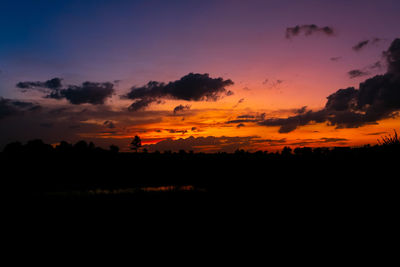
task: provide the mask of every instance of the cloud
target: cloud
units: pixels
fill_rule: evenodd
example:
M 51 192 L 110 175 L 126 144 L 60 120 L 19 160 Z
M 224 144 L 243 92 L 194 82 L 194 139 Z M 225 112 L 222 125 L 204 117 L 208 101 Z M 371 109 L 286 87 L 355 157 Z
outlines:
M 225 122 L 227 124 L 237 124 L 253 122 L 259 122 L 264 120 L 265 118 L 265 113 L 261 113 L 261 114 L 254 115 L 248 114 L 241 115 L 236 117 L 236 119 Z
M 167 131 L 172 134 L 177 133 L 179 133 L 184 134 L 188 132 L 188 130 L 183 129 L 185 130 L 171 129 L 164 129 Z
M 132 111 L 136 111 L 144 108 L 154 102 L 158 102 L 162 99 L 173 99 L 191 101 L 216 101 L 223 96 L 229 96 L 233 94 L 233 92 L 225 88 L 234 84 L 230 79 L 226 80 L 222 78 L 210 78 L 208 74 L 199 74 L 189 73 L 189 74 L 176 81 L 170 82 L 167 84 L 154 81 L 150 81 L 147 85 L 140 87 L 132 87 L 129 93 L 123 96 L 123 98 L 135 100 L 129 108 Z
M 369 75 L 369 73 L 358 69 L 353 69 L 355 70 L 352 70 L 347 73 L 351 79 L 360 77 L 364 76 Z
M 359 51 L 365 46 L 369 43 L 369 40 L 363 40 L 365 41 L 361 41 L 351 48 L 355 51 Z
M 117 127 L 115 125 L 112 121 L 106 120 L 104 123 L 105 127 L 110 128 L 108 129 L 113 129 Z
M 76 86 L 72 85 L 65 89 L 57 90 L 53 90 L 50 94 L 46 96 L 47 98 L 60 99 L 64 98 L 72 104 L 77 105 L 88 103 L 94 105 L 100 105 L 104 104 L 106 99 L 112 96 L 114 92 L 114 84 L 109 82 L 102 83 L 90 82 L 85 82 L 80 86 Z
M 237 116 L 238 119 L 253 119 L 256 117 L 254 115 L 250 115 L 247 114 L 243 115 Z
M 385 39 L 377 38 L 376 37 L 374 38 L 361 41 L 352 47 L 353 50 L 357 52 L 358 52 L 368 45 L 371 44 L 376 44 Z
M 317 25 L 313 24 L 308 24 L 304 25 L 297 25 L 294 27 L 288 27 L 286 30 L 286 38 L 289 39 L 300 34 L 302 34 L 306 36 L 310 36 L 310 35 L 322 33 L 328 36 L 332 36 L 335 32 L 333 28 L 328 26 L 322 27 L 318 27 Z
M 400 75 L 400 39 L 396 39 L 395 42 L 394 40 L 388 50 L 383 53 L 384 56 L 386 57 L 388 65 L 388 73 L 393 73 L 399 75 Z
M 241 123 L 236 126 L 238 128 L 245 127 L 245 124 Z
M 2 119 L 11 116 L 17 115 L 21 115 L 27 112 L 32 112 L 37 111 L 41 109 L 41 106 L 32 102 L 28 102 L 16 100 L 7 99 L 2 97 L 0 97 L 0 119 Z
M 179 104 L 181 105 L 176 106 L 173 111 L 174 114 L 187 110 L 188 110 L 192 107 L 189 105 L 184 105 L 186 106 Z
M 340 60 L 342 57 L 331 57 L 330 59 L 331 61 L 335 61 L 335 62 Z
M 281 118 L 273 118 L 264 120 L 259 122 L 258 124 L 264 126 L 280 126 L 279 133 L 286 133 L 290 132 L 294 130 L 299 126 L 303 126 L 308 124 L 313 121 L 318 122 L 323 122 L 326 120 L 326 116 L 324 112 L 322 111 L 318 112 L 314 112 L 311 110 L 303 114 L 290 117 L 285 119 Z
M 370 136 L 383 135 L 388 133 L 386 132 L 375 132 L 373 133 L 367 133 L 364 135 Z
M 133 112 L 138 111 L 143 109 L 149 105 L 153 102 L 154 102 L 153 99 L 149 99 L 145 98 L 144 99 L 140 99 L 131 104 L 128 108 L 128 110 Z
M 307 108 L 307 106 L 304 106 L 299 109 L 295 110 L 296 115 L 297 114 L 301 114 L 305 113 L 305 112 Z
M 383 67 L 383 65 L 381 61 L 376 61 L 376 62 L 365 67 L 361 69 L 356 69 L 352 70 L 347 73 L 350 79 L 352 79 L 369 75 L 372 74 L 368 71 L 372 71 L 381 70 Z
M 327 97 L 328 101 L 323 109 L 318 111 L 308 111 L 302 114 L 285 118 L 272 118 L 257 122 L 259 125 L 268 126 L 280 126 L 279 133 L 287 133 L 293 131 L 298 127 L 313 123 L 317 123 L 328 122 L 328 124 L 337 128 L 354 128 L 369 124 L 376 124 L 379 120 L 395 116 L 395 112 L 400 110 L 400 39 L 396 39 L 392 43 L 389 48 L 384 54 L 388 65 L 388 69 L 386 73 L 382 75 L 377 75 L 364 81 L 360 84 L 358 89 L 351 87 L 339 90 Z
M 381 61 L 378 61 L 374 63 L 367 67 L 372 70 L 375 69 L 382 69 L 383 66 L 382 65 Z
M 54 78 L 44 82 L 37 81 L 35 82 L 30 82 L 26 81 L 17 83 L 15 87 L 22 89 L 24 93 L 29 89 L 33 89 L 47 94 L 46 95 L 45 98 L 59 99 L 66 99 L 70 104 L 78 105 L 87 103 L 95 105 L 102 105 L 107 98 L 111 97 L 114 92 L 114 84 L 109 82 L 100 83 L 94 82 L 83 82 L 80 86 L 70 85 L 64 88 L 63 87 L 61 78 Z
M 280 87 L 284 82 L 283 80 L 277 79 L 278 80 L 270 81 L 269 89 L 279 89 Z
M 238 102 L 231 108 L 236 108 L 238 106 L 242 103 L 244 102 L 245 98 L 242 98 L 238 100 Z
M 62 86 L 62 79 L 57 77 L 52 79 L 51 79 L 44 82 L 37 81 L 35 82 L 30 82 L 28 81 L 16 83 L 18 84 L 15 86 L 21 89 L 29 89 L 42 88 L 46 88 L 56 90 L 61 88 Z

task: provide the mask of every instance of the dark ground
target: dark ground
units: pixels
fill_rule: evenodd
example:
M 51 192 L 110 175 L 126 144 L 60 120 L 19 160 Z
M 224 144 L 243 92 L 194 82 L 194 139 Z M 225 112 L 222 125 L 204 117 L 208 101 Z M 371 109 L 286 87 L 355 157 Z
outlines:
M 20 148 L 0 153 L 2 190 L 2 219 L 4 234 L 20 246 L 22 240 L 29 240 L 29 249 L 33 248 L 46 237 L 49 246 L 72 239 L 73 246 L 85 246 L 89 241 L 108 246 L 137 243 L 154 257 L 154 249 L 165 251 L 179 240 L 180 251 L 199 253 L 196 259 L 203 258 L 204 250 L 193 250 L 192 244 L 205 244 L 202 249 L 213 251 L 221 256 L 221 250 L 229 248 L 226 256 L 239 255 L 247 248 L 260 256 L 270 253 L 281 259 L 291 259 L 297 261 L 302 258 L 319 262 L 317 256 L 324 257 L 325 262 L 343 262 L 349 254 L 357 263 L 359 257 L 369 258 L 380 250 L 390 254 L 394 252 L 391 244 L 398 232 L 399 191 L 398 172 L 400 150 L 398 146 L 377 146 L 354 149 L 346 148 L 312 150 L 307 148 L 279 153 L 247 153 L 241 150 L 234 154 L 148 153 L 120 153 L 95 149 L 77 149 L 59 150 L 40 145 L 33 148 Z M 159 186 L 174 186 L 175 190 L 154 191 Z M 356 250 L 369 251 L 369 255 L 357 256 Z M 111 237 L 120 241 L 107 241 Z M 176 190 L 183 187 L 191 190 Z M 377 262 L 383 263 L 380 256 Z M 144 190 L 153 187 L 153 191 Z
M 41 146 L 17 151 L 5 151 L 0 155 L 3 172 L 3 192 L 9 195 L 10 205 L 17 205 L 31 209 L 48 209 L 58 211 L 65 209 L 103 210 L 110 208 L 113 212 L 117 208 L 124 212 L 154 209 L 196 211 L 200 212 L 254 210 L 260 213 L 267 211 L 278 212 L 320 213 L 333 214 L 339 212 L 352 215 L 369 210 L 382 211 L 390 208 L 398 199 L 398 177 L 399 151 L 398 146 L 378 146 L 353 149 L 347 148 L 337 148 L 329 150 L 304 148 L 280 153 L 247 153 L 241 150 L 234 154 L 150 153 L 119 153 L 96 149 L 72 149 L 68 150 L 46 149 Z M 168 187 L 167 191 L 156 191 L 160 187 Z

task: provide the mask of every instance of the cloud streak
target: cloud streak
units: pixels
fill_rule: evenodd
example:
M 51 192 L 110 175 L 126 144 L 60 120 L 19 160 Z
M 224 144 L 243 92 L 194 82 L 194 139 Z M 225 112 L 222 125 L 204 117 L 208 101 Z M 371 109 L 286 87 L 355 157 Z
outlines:
M 32 102 L 28 102 L 16 100 L 13 100 L 0 97 L 0 119 L 3 119 L 10 116 L 21 115 L 27 112 L 32 112 L 37 111 L 41 109 L 41 106 Z
M 182 112 L 186 110 L 188 110 L 192 107 L 189 105 L 184 105 L 186 106 L 179 104 L 181 105 L 176 106 L 173 111 L 174 115 L 175 114 Z
M 320 27 L 314 24 L 306 24 L 302 25 L 297 25 L 293 27 L 288 27 L 286 30 L 286 35 L 285 35 L 287 39 L 291 39 L 291 38 L 299 35 L 310 36 L 316 34 L 323 34 L 328 36 L 332 36 L 335 32 L 333 28 L 328 26 L 322 27 Z
M 44 88 L 56 90 L 61 88 L 62 86 L 62 79 L 57 77 L 52 79 L 51 79 L 44 82 L 37 81 L 35 82 L 28 81 L 16 83 L 16 87 L 22 89 L 27 89 Z
M 34 82 L 24 81 L 26 82 L 20 82 L 15 85 L 25 93 L 29 89 L 36 90 L 45 93 L 45 98 L 58 99 L 56 100 L 65 99 L 70 103 L 76 105 L 84 104 L 86 103 L 94 105 L 100 105 L 104 104 L 107 98 L 111 97 L 114 92 L 114 84 L 110 82 L 99 83 L 95 82 L 85 82 L 78 86 L 74 85 L 70 85 L 64 88 L 63 87 L 61 78 L 53 78 L 53 79 L 43 82 L 38 81 Z
M 361 51 L 363 48 L 371 44 L 376 44 L 383 40 L 384 39 L 378 38 L 372 38 L 374 39 L 369 39 L 361 41 L 352 47 L 353 50 L 357 52 Z
M 347 73 L 349 77 L 350 78 L 352 79 L 365 76 L 369 75 L 369 73 L 368 72 L 357 69 L 353 69 L 355 70 L 352 70 Z

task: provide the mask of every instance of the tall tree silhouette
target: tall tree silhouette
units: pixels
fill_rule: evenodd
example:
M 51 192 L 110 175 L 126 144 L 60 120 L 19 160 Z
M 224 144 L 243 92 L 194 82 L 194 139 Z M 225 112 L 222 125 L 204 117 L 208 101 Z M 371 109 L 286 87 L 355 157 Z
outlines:
M 140 137 L 136 135 L 130 144 L 130 147 L 132 151 L 133 149 L 136 153 L 137 151 L 140 147 L 142 147 L 141 141 Z

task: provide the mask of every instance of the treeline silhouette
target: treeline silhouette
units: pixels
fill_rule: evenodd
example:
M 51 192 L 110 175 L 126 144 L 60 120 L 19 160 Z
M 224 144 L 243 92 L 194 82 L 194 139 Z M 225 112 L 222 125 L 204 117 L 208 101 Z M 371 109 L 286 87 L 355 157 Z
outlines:
M 310 147 L 297 147 L 293 149 L 290 147 L 286 146 L 280 151 L 275 152 L 261 151 L 251 152 L 239 149 L 232 153 L 221 152 L 215 153 L 195 153 L 192 151 L 179 150 L 178 152 L 169 151 L 156 151 L 151 153 L 146 149 L 138 151 L 141 146 L 135 145 L 133 153 L 125 152 L 123 153 L 119 152 L 119 147 L 115 145 L 111 145 L 108 149 L 98 147 L 92 142 L 88 142 L 81 140 L 74 144 L 63 141 L 56 145 L 45 144 L 41 139 L 30 140 L 25 145 L 20 142 L 13 142 L 6 145 L 3 150 L 2 157 L 9 157 L 15 155 L 23 156 L 25 154 L 46 156 L 51 154 L 55 156 L 78 156 L 90 154 L 92 156 L 97 155 L 101 155 L 105 157 L 117 154 L 129 154 L 130 157 L 137 158 L 155 159 L 162 158 L 181 158 L 185 157 L 190 158 L 223 158 L 225 157 L 230 159 L 239 158 L 258 158 L 279 160 L 296 159 L 300 160 L 305 159 L 357 159 L 375 157 L 379 157 L 389 158 L 398 156 L 400 145 L 400 140 L 395 130 L 393 135 L 390 134 L 381 138 L 376 145 L 366 145 L 359 147 L 318 147 L 314 148 Z M 137 135 L 131 144 L 141 142 Z
M 378 144 L 359 147 L 344 147 L 322 148 L 300 147 L 293 149 L 285 146 L 280 152 L 252 151 L 238 150 L 234 153 L 196 153 L 184 151 L 174 152 L 168 151 L 151 153 L 145 150 L 136 149 L 135 152 L 119 152 L 119 147 L 112 145 L 108 150 L 83 141 L 72 144 L 64 141 L 55 146 L 49 145 L 40 140 L 33 140 L 24 144 L 17 142 L 8 144 L 0 154 L 3 191 L 25 203 L 30 203 L 34 200 L 50 203 L 61 200 L 66 202 L 87 200 L 105 204 L 114 201 L 126 203 L 149 203 L 149 201 L 168 200 L 174 203 L 195 203 L 199 205 L 228 202 L 232 205 L 242 205 L 250 202 L 254 205 L 267 202 L 278 203 L 280 207 L 286 203 L 302 203 L 302 205 L 316 205 L 316 203 L 343 203 L 352 202 L 358 199 L 381 201 L 394 196 L 394 187 L 388 185 L 398 180 L 398 165 L 400 157 L 400 143 L 397 134 L 382 137 Z M 180 188 L 189 188 L 190 190 L 177 190 Z

